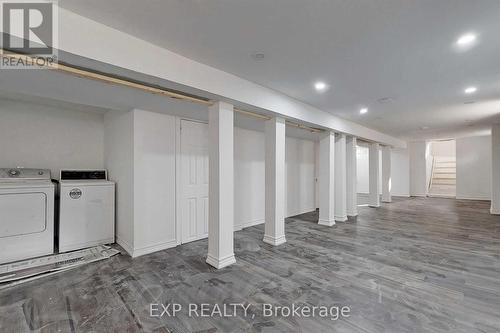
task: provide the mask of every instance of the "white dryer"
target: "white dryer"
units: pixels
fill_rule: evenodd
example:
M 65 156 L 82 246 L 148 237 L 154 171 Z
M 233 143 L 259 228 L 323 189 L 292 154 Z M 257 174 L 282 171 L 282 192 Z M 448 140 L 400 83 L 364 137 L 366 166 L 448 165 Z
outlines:
M 60 208 L 58 241 L 59 252 L 64 252 L 71 251 L 103 244 L 115 243 L 115 183 L 107 180 L 107 174 L 105 170 L 62 170 L 60 178 Z
M 54 250 L 54 196 L 55 186 L 51 180 L 50 170 L 15 168 L 8 169 L 1 168 L 0 173 L 0 264 L 52 254 Z

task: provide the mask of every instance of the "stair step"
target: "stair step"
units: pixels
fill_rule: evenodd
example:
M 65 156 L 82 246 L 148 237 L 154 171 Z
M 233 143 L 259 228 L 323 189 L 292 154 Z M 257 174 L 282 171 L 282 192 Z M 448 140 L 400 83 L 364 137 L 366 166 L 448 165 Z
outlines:
M 456 183 L 456 179 L 433 179 L 432 181 L 432 185 L 455 185 Z
M 456 179 L 456 173 L 434 173 L 434 174 L 432 178 L 434 179 L 432 180 L 437 179 Z
M 456 168 L 456 163 L 454 162 L 436 162 L 434 166 L 438 168 L 445 167 L 445 168 L 447 167 L 451 167 Z
M 434 169 L 434 173 L 456 173 L 456 168 L 444 167 L 435 167 Z
M 456 161 L 456 157 L 439 156 L 435 156 L 434 159 L 436 161 Z

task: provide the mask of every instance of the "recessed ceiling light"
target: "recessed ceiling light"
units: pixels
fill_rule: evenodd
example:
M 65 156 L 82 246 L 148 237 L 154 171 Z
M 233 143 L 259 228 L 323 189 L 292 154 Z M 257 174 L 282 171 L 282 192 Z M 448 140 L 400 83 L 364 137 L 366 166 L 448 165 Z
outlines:
M 467 94 L 472 94 L 476 92 L 477 92 L 478 88 L 477 90 L 477 87 L 471 86 L 472 87 L 468 87 L 463 91 Z
M 477 35 L 473 33 L 466 33 L 458 38 L 456 42 L 457 45 L 463 47 L 471 45 L 476 42 L 477 38 Z
M 360 114 L 366 114 L 368 112 L 368 108 L 364 108 L 360 109 Z
M 265 54 L 263 53 L 253 53 L 252 56 L 254 59 L 254 60 L 259 61 L 264 60 L 265 56 Z
M 394 102 L 394 99 L 390 97 L 382 97 L 384 98 L 379 98 L 377 101 L 378 103 L 383 104 L 388 104 Z
M 321 92 L 323 92 L 327 90 L 328 89 L 328 85 L 325 82 L 319 81 L 315 83 L 314 82 L 314 87 L 316 91 Z

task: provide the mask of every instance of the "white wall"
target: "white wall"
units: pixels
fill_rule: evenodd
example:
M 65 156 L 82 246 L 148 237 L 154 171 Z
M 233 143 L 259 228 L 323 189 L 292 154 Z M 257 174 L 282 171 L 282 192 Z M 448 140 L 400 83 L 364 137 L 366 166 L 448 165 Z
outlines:
M 410 195 L 415 196 L 427 196 L 427 165 L 426 161 L 427 145 L 425 141 L 419 141 L 417 142 L 410 142 L 408 145 L 409 152 L 410 176 Z
M 432 146 L 430 142 L 426 142 L 425 159 L 425 163 L 426 167 L 425 171 L 426 183 L 425 191 L 426 195 L 428 194 L 430 185 L 431 185 L 433 167 L 434 163 L 434 155 L 432 155 Z
M 134 148 L 133 127 L 133 113 L 108 112 L 105 116 L 105 143 L 104 147 L 105 157 L 105 166 L 108 170 L 108 175 L 111 180 L 116 182 L 116 194 L 115 201 L 116 211 L 115 215 L 116 221 L 116 237 L 117 241 L 128 253 L 132 254 L 134 249 L 134 218 L 133 213 L 134 209 L 134 195 L 133 152 Z
M 140 110 L 134 110 L 134 202 L 134 254 L 139 255 L 171 247 L 176 245 L 176 179 L 175 175 L 176 165 L 176 122 L 173 116 Z
M 170 115 L 137 110 L 127 113 L 110 113 L 106 115 L 106 163 L 111 179 L 117 181 L 117 240 L 131 255 L 136 256 L 174 246 L 180 242 L 176 227 L 176 196 L 175 189 L 176 171 L 176 117 Z M 264 194 L 265 176 L 265 134 L 261 132 L 235 127 L 235 153 L 235 230 L 264 222 L 265 210 Z M 286 217 L 310 211 L 315 209 L 315 145 L 313 141 L 287 137 L 286 144 L 286 186 L 288 194 L 286 200 Z
M 397 149 L 391 149 L 391 194 L 394 196 L 402 196 L 406 197 L 410 196 L 410 177 L 409 154 L 408 149 Z
M 235 135 L 235 228 L 239 229 L 264 222 L 265 214 L 265 137 L 264 133 L 235 127 Z M 286 157 L 285 216 L 287 217 L 315 210 L 316 195 L 315 170 L 315 141 L 286 137 Z
M 134 257 L 177 245 L 176 234 L 176 181 L 175 177 L 176 159 L 176 118 L 172 116 L 140 110 L 134 110 L 127 113 L 109 112 L 105 118 L 105 125 L 106 133 L 105 138 L 106 166 L 109 172 L 110 179 L 117 182 L 116 217 L 117 242 Z
M 0 104 L 0 167 L 11 167 L 42 168 L 51 169 L 52 177 L 58 179 L 60 169 L 69 168 L 78 168 L 82 169 L 95 168 L 103 168 L 104 126 L 104 117 L 102 113 L 97 113 L 82 111 L 65 107 L 44 106 L 36 103 L 5 100 L 1 99 Z
M 369 193 L 369 151 L 368 147 L 362 146 L 357 146 L 357 189 L 358 193 L 362 193 L 365 194 Z
M 500 124 L 492 125 L 491 142 L 492 166 L 492 181 L 491 185 L 492 193 L 491 213 L 493 214 L 500 215 Z
M 456 174 L 457 179 L 456 190 L 457 199 L 469 199 L 490 200 L 491 196 L 491 170 L 492 153 L 491 135 L 486 136 L 480 136 L 461 138 L 456 140 L 456 161 L 457 165 Z
M 319 141 L 315 141 L 314 143 L 315 157 L 315 206 L 318 210 L 319 208 L 319 185 L 318 181 L 319 177 L 319 158 L 320 154 L 319 153 Z
M 454 140 L 447 140 L 445 141 L 435 141 L 431 142 L 431 149 L 430 153 L 432 156 L 449 157 L 455 157 L 456 155 L 456 141 Z
M 285 216 L 292 216 L 315 210 L 315 195 L 316 191 L 315 184 L 315 159 L 314 142 L 310 141 L 288 137 L 286 139 L 286 163 L 285 210 Z
M 234 168 L 235 180 L 234 178 L 235 194 L 235 228 L 239 229 L 264 222 L 265 210 L 265 199 L 264 195 L 265 191 L 265 137 L 263 133 L 239 128 L 235 128 L 234 133 Z
M 408 149 L 399 149 L 391 149 L 391 191 L 393 196 L 409 196 L 409 156 Z M 365 194 L 369 194 L 369 151 L 368 147 L 357 145 L 357 189 L 358 193 Z M 381 178 L 382 175 L 381 158 L 380 156 L 379 177 Z M 382 182 L 380 178 L 380 184 Z M 379 192 L 381 193 L 381 187 Z
M 455 156 L 455 141 L 449 141 L 431 145 L 422 141 L 409 143 L 409 149 L 391 149 L 391 174 L 392 196 L 408 196 L 412 195 L 419 196 L 425 196 L 427 192 L 427 186 L 431 173 L 432 160 L 430 157 L 433 153 L 439 156 Z M 457 198 L 489 200 L 491 183 L 491 136 L 481 136 L 460 139 L 456 140 L 457 175 Z M 357 153 L 358 193 L 369 193 L 368 147 L 358 146 Z

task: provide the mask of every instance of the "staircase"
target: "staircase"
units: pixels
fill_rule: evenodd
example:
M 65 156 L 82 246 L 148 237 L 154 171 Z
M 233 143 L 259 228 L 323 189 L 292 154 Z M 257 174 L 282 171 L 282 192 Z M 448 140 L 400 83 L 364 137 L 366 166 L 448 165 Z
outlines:
M 456 161 L 455 157 L 445 157 L 435 156 L 433 164 L 432 175 L 429 192 L 429 196 L 450 197 L 456 197 Z

